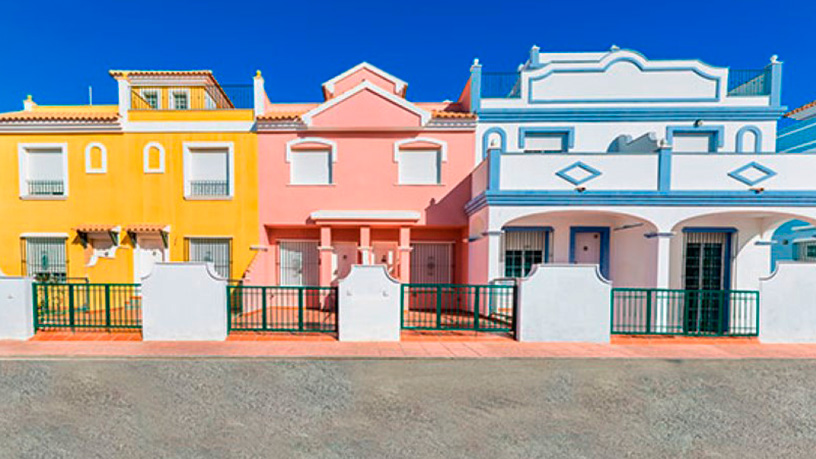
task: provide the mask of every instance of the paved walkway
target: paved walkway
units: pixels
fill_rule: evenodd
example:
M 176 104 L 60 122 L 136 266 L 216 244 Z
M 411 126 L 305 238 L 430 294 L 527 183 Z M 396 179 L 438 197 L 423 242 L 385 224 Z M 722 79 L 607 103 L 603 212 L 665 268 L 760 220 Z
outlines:
M 661 359 L 816 359 L 816 345 L 776 345 L 760 344 L 753 340 L 705 340 L 616 338 L 612 344 L 562 343 L 521 343 L 504 336 L 460 335 L 435 335 L 410 334 L 398 343 L 360 343 L 338 342 L 330 335 L 321 334 L 305 335 L 232 335 L 227 342 L 143 342 L 137 333 L 104 333 L 82 334 L 58 333 L 54 334 L 41 334 L 28 341 L 0 341 L 0 358 L 79 357 L 219 357 L 328 358 L 589 358 L 612 359 L 648 358 Z

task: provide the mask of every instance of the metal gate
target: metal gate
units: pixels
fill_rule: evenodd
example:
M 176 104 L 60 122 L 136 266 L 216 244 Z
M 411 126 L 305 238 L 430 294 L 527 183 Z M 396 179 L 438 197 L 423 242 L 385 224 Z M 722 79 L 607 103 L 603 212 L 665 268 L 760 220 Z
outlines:
M 337 332 L 337 287 L 269 286 L 228 286 L 229 331 L 269 331 L 292 332 Z
M 33 299 L 35 330 L 58 328 L 81 329 L 141 329 L 142 323 L 140 284 L 37 283 L 33 283 Z
M 501 284 L 481 285 L 425 284 L 403 284 L 401 294 L 402 328 L 420 330 L 466 330 L 496 332 L 512 332 L 515 328 L 515 321 L 517 306 L 517 288 L 514 282 L 508 285 Z

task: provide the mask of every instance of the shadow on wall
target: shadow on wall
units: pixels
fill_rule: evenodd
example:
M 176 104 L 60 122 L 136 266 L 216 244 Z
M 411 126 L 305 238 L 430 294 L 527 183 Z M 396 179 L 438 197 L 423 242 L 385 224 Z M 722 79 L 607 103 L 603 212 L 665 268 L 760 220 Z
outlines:
M 448 226 L 453 225 L 462 226 L 467 225 L 468 220 L 464 208 L 470 198 L 471 186 L 471 173 L 464 177 L 451 191 L 439 200 L 431 199 L 426 209 L 427 225 L 441 225 Z

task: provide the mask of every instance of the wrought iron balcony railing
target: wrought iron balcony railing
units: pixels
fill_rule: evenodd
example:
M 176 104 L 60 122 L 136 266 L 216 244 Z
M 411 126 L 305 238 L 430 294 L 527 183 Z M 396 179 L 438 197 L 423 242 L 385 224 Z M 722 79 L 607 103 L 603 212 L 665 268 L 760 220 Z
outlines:
M 520 85 L 521 83 L 519 72 L 495 72 L 497 73 L 484 72 L 481 78 L 481 97 L 488 98 L 520 98 Z
M 62 180 L 28 180 L 27 185 L 28 195 L 33 196 L 60 196 L 65 194 L 64 183 Z
M 213 197 L 228 196 L 229 192 L 229 185 L 227 180 L 192 180 L 190 183 L 190 195 L 200 197 Z
M 728 96 L 766 96 L 771 94 L 771 67 L 767 67 L 762 69 L 733 69 L 729 70 L 728 87 Z

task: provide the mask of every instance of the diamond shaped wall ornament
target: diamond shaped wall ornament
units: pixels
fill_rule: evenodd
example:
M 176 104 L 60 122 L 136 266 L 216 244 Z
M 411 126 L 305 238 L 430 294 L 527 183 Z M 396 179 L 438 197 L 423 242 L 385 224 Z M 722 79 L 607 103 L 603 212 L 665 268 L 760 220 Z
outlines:
M 556 172 L 556 175 L 561 178 L 576 186 L 583 184 L 603 174 L 598 170 L 580 161 L 578 161 Z
M 778 174 L 773 170 L 756 162 L 751 162 L 743 166 L 728 173 L 728 176 L 749 186 L 754 186 Z

